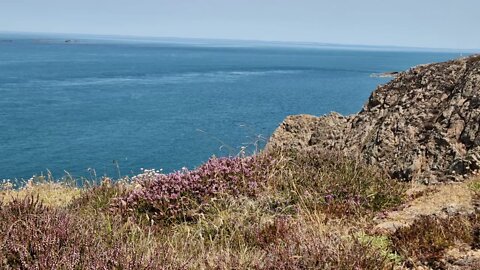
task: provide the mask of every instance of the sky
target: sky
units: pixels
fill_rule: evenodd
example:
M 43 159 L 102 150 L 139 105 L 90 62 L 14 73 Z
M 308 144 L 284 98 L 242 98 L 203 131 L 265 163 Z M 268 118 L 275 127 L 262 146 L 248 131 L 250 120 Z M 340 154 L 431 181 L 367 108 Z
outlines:
M 382 46 L 386 45 L 416 47 L 464 49 L 480 49 L 480 0 L 470 0 L 321 0 L 0 0 L 0 31 L 18 32 L 67 33 L 165 37 L 232 39 L 272 41 L 309 42 Z

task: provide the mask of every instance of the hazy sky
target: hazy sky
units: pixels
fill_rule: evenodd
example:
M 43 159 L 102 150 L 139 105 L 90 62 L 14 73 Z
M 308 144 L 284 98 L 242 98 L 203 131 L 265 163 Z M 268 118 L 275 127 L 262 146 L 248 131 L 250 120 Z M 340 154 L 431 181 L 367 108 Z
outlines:
M 284 41 L 305 41 L 348 44 L 385 45 L 448 48 L 480 48 L 480 0 L 331 0 L 327 1 L 321 0 L 0 0 L 0 31 L 48 32 L 65 33 L 110 34 L 169 37 L 215 38 Z

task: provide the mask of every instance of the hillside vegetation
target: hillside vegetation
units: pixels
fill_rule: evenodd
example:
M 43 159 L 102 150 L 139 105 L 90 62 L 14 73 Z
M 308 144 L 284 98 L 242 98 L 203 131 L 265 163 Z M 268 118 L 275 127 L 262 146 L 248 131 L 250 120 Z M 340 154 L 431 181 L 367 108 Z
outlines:
M 444 211 L 446 215 L 430 214 L 408 217 L 416 222 L 390 230 L 380 226 L 387 221 L 389 216 L 396 217 L 420 199 L 427 198 L 433 202 L 439 187 L 427 187 L 393 181 L 382 171 L 354 159 L 333 153 L 303 152 L 261 154 L 253 157 L 213 158 L 195 170 L 184 170 L 165 175 L 150 169 L 130 179 L 103 179 L 100 184 L 82 188 L 40 179 L 33 180 L 20 190 L 12 190 L 6 187 L 0 192 L 0 264 L 2 269 L 405 269 L 423 266 L 441 269 L 454 265 L 457 260 L 467 260 L 468 269 L 479 269 L 478 253 L 480 232 L 480 212 L 476 211 Z M 480 195 L 480 180 L 471 180 L 463 184 L 471 195 L 467 204 L 478 207 Z M 447 189 L 456 188 L 458 184 L 441 186 Z

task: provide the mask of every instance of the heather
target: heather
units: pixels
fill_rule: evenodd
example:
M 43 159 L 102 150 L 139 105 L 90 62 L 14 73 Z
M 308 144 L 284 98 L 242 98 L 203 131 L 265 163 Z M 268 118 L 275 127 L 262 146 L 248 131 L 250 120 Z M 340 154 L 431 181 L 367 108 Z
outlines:
M 268 152 L 246 157 L 213 158 L 197 168 L 180 170 L 166 175 L 156 170 L 147 170 L 131 178 L 114 179 L 104 178 L 97 184 L 87 184 L 80 188 L 71 183 L 57 182 L 53 179 L 34 179 L 21 189 L 3 188 L 0 192 L 0 268 L 5 269 L 405 269 L 421 265 L 442 268 L 443 264 L 439 263 L 451 249 L 462 243 L 472 250 L 478 249 L 480 224 L 477 213 L 447 217 L 426 217 L 411 226 L 400 229 L 393 234 L 375 230 L 375 220 L 391 211 L 401 209 L 412 200 L 435 191 L 422 192 L 412 195 L 407 192 L 409 184 L 392 181 L 382 170 L 365 164 L 355 158 L 328 152 L 299 151 L 295 152 Z M 467 183 L 476 203 L 479 197 L 478 180 Z
M 438 269 L 446 269 L 445 263 L 442 260 L 446 251 L 457 243 L 462 243 L 473 249 L 479 248 L 480 240 L 480 213 L 474 213 L 470 215 L 464 216 L 459 215 L 445 218 L 441 218 L 432 216 L 423 216 L 416 223 L 409 227 L 398 230 L 392 237 L 394 249 L 407 258 L 411 258 L 406 263 L 412 266 L 419 263 Z
M 77 216 L 64 209 L 59 209 L 45 206 L 37 199 L 29 197 L 20 200 L 14 200 L 0 208 L 0 226 L 1 236 L 0 265 L 2 269 L 156 269 L 160 269 L 167 266 L 173 267 L 173 263 L 168 263 L 168 250 L 159 243 L 149 240 L 144 231 L 127 223 L 121 223 L 113 217 L 103 216 Z
M 162 221 L 183 220 L 193 220 L 199 209 L 207 205 L 210 200 L 225 195 L 238 196 L 242 195 L 255 197 L 266 184 L 271 169 L 272 161 L 265 157 L 251 156 L 253 157 L 213 158 L 192 172 L 185 168 L 179 171 L 166 175 L 154 170 L 147 170 L 131 179 L 135 184 L 135 188 L 125 196 L 118 199 L 115 205 L 123 211 L 139 214 L 146 214 L 149 218 Z

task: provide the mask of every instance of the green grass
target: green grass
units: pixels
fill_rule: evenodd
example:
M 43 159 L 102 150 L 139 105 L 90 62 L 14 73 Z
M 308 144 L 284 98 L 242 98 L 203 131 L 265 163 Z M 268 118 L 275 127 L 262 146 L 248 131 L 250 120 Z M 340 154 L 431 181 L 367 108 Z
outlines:
M 474 179 L 469 185 L 469 186 L 471 189 L 475 194 L 480 194 L 480 178 L 476 178 L 478 179 Z

